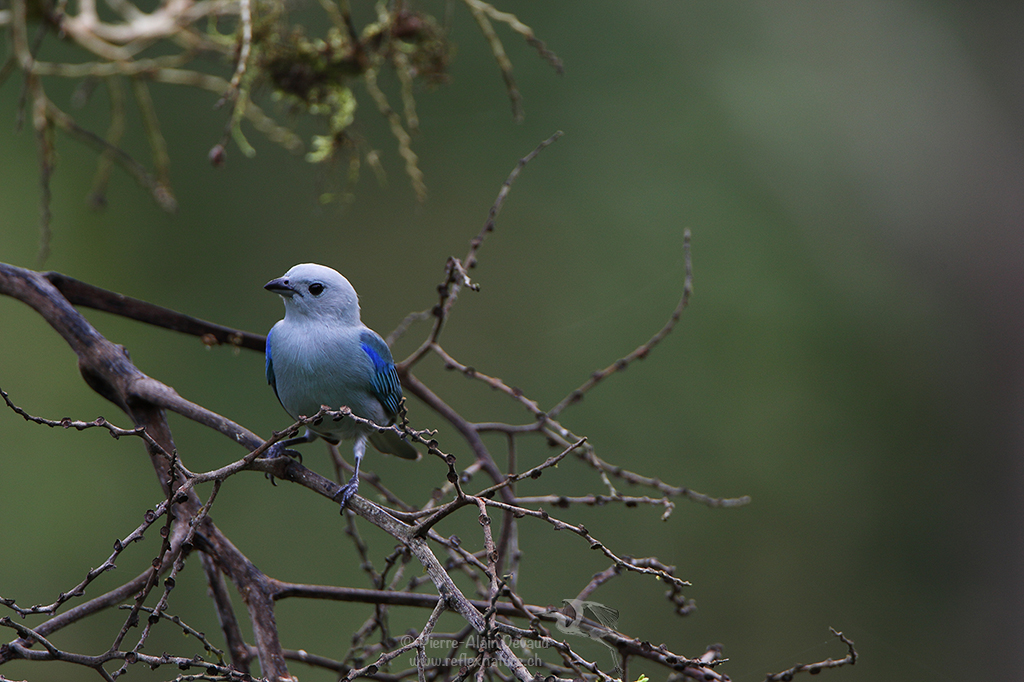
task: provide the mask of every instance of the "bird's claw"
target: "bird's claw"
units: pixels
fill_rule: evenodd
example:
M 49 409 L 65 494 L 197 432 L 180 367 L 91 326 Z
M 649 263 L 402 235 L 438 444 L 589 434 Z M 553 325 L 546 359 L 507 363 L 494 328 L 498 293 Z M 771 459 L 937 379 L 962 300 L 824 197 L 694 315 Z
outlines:
M 336 500 L 340 500 L 340 513 L 344 514 L 344 509 L 353 496 L 358 492 L 358 480 L 350 480 L 347 484 L 343 485 L 334 498 Z
M 288 448 L 286 441 L 279 441 L 268 448 L 264 456 L 268 459 L 275 458 L 281 456 L 287 456 L 293 458 L 301 464 L 302 462 L 302 456 L 300 452 Z
M 289 457 L 297 461 L 302 464 L 302 456 L 300 452 L 287 448 L 291 441 L 280 441 L 270 446 L 264 454 L 264 458 L 271 459 L 283 456 Z M 265 475 L 272 485 L 276 486 L 275 478 L 272 474 L 266 473 Z

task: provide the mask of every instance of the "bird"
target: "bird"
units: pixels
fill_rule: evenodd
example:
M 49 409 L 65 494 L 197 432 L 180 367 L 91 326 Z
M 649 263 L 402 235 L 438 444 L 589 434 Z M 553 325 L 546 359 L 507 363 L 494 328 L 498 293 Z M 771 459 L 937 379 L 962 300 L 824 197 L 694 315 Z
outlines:
M 380 336 L 361 322 L 357 293 L 345 277 L 330 267 L 312 263 L 294 265 L 282 276 L 268 282 L 263 288 L 282 297 L 286 314 L 268 333 L 266 345 L 266 378 L 285 411 L 294 419 L 315 414 L 324 405 L 334 408 L 348 406 L 353 414 L 383 426 L 393 425 L 399 412 L 402 390 L 390 349 Z M 412 460 L 419 458 L 419 451 L 393 431 L 382 432 L 349 419 L 329 420 L 307 427 L 305 435 L 278 442 L 268 452 L 268 457 L 295 453 L 286 449 L 293 445 L 312 441 L 319 437 L 334 445 L 343 440 L 354 440 L 355 473 L 338 493 L 342 511 L 358 489 L 360 467 L 368 441 L 381 452 Z
M 555 617 L 557 629 L 566 634 L 588 637 L 600 642 L 609 648 L 615 665 L 613 671 L 618 673 L 622 671 L 617 649 L 602 637 L 616 628 L 619 615 L 617 610 L 595 601 L 591 601 L 576 599 L 562 599 L 564 605 L 562 609 L 549 608 L 544 612 Z M 588 611 L 600 624 L 587 622 L 584 618 Z

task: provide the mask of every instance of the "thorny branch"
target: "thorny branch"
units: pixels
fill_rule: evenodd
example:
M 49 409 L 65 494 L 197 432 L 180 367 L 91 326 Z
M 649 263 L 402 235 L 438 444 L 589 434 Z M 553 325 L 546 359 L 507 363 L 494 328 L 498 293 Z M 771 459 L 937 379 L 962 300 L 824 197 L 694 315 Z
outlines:
M 161 486 L 162 498 L 135 529 L 114 543 L 113 553 L 74 587 L 46 605 L 19 606 L 14 597 L 0 597 L 0 604 L 23 618 L 46 617 L 33 627 L 0 617 L 0 627 L 14 630 L 16 638 L 0 646 L 0 665 L 10 660 L 61 661 L 91 668 L 105 680 L 114 680 L 136 664 L 202 670 L 181 678 L 250 680 L 250 664 L 258 658 L 263 680 L 292 680 L 287 660 L 327 669 L 347 680 L 363 677 L 396 682 L 413 676 L 421 680 L 534 680 L 539 676 L 609 681 L 613 678 L 550 633 L 543 623 L 563 625 L 551 608 L 528 604 L 520 594 L 516 575 L 523 560 L 516 539 L 522 519 L 539 519 L 556 530 L 568 530 L 609 559 L 610 567 L 594 575 L 578 594 L 581 601 L 624 571 L 652 576 L 670 587 L 665 599 L 680 616 L 690 612 L 694 604 L 681 593 L 688 583 L 655 557 L 620 557 L 581 525 L 564 521 L 537 504 L 565 510 L 576 504 L 661 505 L 665 519 L 675 505 L 669 498 L 678 495 L 713 506 L 744 504 L 747 498 L 714 498 L 619 468 L 598 458 L 591 443 L 563 426 L 555 417 L 598 382 L 646 355 L 676 325 L 691 292 L 688 239 L 684 242 L 687 273 L 682 300 L 665 327 L 637 350 L 601 372 L 547 412 L 516 388 L 458 362 L 440 346 L 441 332 L 461 289 L 477 289 L 468 276 L 515 178 L 526 163 L 558 138 L 556 134 L 522 160 L 509 177 L 464 260 L 449 259 L 425 342 L 398 366 L 404 389 L 459 432 L 474 457 L 460 471 L 455 456 L 442 450 L 434 430 L 412 429 L 403 409 L 399 425 L 374 428 L 395 430 L 441 460 L 447 469 L 443 484 L 420 506 L 386 494 L 390 509 L 355 495 L 348 509 L 398 542 L 397 547 L 377 567 L 350 515 L 349 532 L 372 588 L 290 584 L 262 573 L 215 525 L 210 515 L 220 488 L 242 472 L 259 472 L 297 484 L 333 502 L 341 486 L 287 457 L 261 457 L 270 445 L 324 419 L 363 421 L 346 407 L 326 406 L 265 440 L 237 423 L 181 397 L 170 387 L 139 372 L 121 348 L 105 339 L 73 306 L 91 307 L 197 336 L 207 345 L 223 344 L 260 351 L 265 338 L 212 324 L 94 287 L 56 273 L 40 273 L 0 264 L 0 292 L 30 305 L 75 350 L 81 374 L 89 386 L 123 410 L 135 426 L 123 429 L 106 420 L 49 419 L 32 415 L 0 391 L 8 408 L 30 422 L 51 427 L 107 430 L 113 437 L 137 436 L 146 447 Z M 354 636 L 351 650 L 340 660 L 282 647 L 274 614 L 275 602 L 287 598 L 320 599 L 372 604 L 375 610 Z M 432 352 L 448 366 L 503 392 L 524 408 L 532 421 L 521 424 L 469 423 L 412 373 L 413 366 Z M 642 658 L 696 680 L 728 680 L 715 668 L 723 662 L 717 647 L 691 659 L 581 617 L 579 623 L 620 654 L 623 678 L 630 659 Z M 168 409 L 213 429 L 246 448 L 246 455 L 216 469 L 199 473 L 189 470 L 175 446 L 164 415 Z M 223 651 L 171 610 L 177 573 L 198 553 L 225 641 Z M 114 606 L 128 614 L 108 651 L 95 657 L 66 651 L 51 643 L 50 634 Z M 115 568 L 115 560 L 160 520 L 161 547 L 150 568 L 124 584 L 58 614 L 63 605 L 84 598 L 95 579 Z M 541 478 L 546 470 L 564 463 L 569 454 L 588 467 L 610 492 L 572 497 L 556 495 L 519 496 L 516 484 Z M 150 633 L 164 622 L 183 629 L 204 651 L 191 656 L 150 656 L 141 652 Z M 458 536 L 442 536 L 437 528 L 465 507 L 476 508 L 482 532 L 481 546 L 474 551 Z M 516 442 L 529 436 L 548 439 L 562 450 L 542 463 L 524 470 L 516 468 Z M 389 609 L 399 607 L 432 609 L 422 627 L 404 640 L 392 638 L 387 622 Z M 434 638 L 449 638 L 472 656 L 466 667 L 427 658 L 426 646 Z M 509 643 L 529 640 L 557 653 L 562 663 L 522 658 Z M 500 431 L 507 435 L 508 465 L 501 468 L 479 434 Z M 243 597 L 254 642 L 248 643 L 227 591 L 227 578 Z M 852 642 L 835 633 L 850 649 L 847 659 L 795 667 L 769 679 L 856 662 Z M 620 495 L 611 484 L 612 477 L 654 489 L 662 496 Z M 466 626 L 456 634 L 435 632 L 444 611 L 459 613 Z M 385 667 L 414 650 L 414 660 L 407 670 L 391 672 Z M 477 594 L 466 594 L 452 577 L 467 577 Z M 467 491 L 475 474 L 488 479 L 475 493 Z M 197 495 L 197 485 L 213 483 L 205 502 Z M 425 575 L 405 575 L 412 560 L 421 566 Z M 377 476 L 363 472 L 368 481 L 386 493 Z M 395 332 L 403 333 L 420 317 L 412 317 Z M 433 595 L 416 591 L 427 582 L 433 585 Z M 502 516 L 492 528 L 491 509 Z

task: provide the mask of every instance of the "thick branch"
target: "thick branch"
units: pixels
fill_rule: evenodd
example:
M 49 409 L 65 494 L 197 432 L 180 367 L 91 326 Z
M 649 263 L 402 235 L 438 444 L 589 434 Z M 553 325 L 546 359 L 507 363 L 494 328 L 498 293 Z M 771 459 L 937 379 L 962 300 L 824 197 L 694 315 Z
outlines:
M 46 277 L 38 273 L 0 263 L 0 292 L 18 299 L 35 309 L 68 343 L 77 356 L 80 370 L 87 383 L 100 394 L 123 409 L 138 426 L 144 427 L 154 442 L 146 445 L 165 494 L 171 493 L 172 466 L 162 454 L 176 451 L 162 407 L 146 399 L 146 392 L 152 393 L 160 383 L 146 376 L 132 364 L 123 348 L 109 342 L 92 327 Z M 267 578 L 205 517 L 197 539 L 204 540 L 209 551 L 216 556 L 219 565 L 233 580 L 247 605 L 255 635 L 262 671 L 270 680 L 290 680 L 274 622 L 273 601 Z M 203 506 L 193 490 L 175 497 L 185 518 L 196 518 Z M 172 389 L 164 386 L 163 396 L 177 395 Z
M 73 305 L 88 307 L 146 323 L 199 337 L 206 345 L 226 344 L 263 352 L 265 348 L 265 336 L 241 331 L 188 316 L 175 311 L 91 285 L 53 271 L 43 274 L 64 296 Z

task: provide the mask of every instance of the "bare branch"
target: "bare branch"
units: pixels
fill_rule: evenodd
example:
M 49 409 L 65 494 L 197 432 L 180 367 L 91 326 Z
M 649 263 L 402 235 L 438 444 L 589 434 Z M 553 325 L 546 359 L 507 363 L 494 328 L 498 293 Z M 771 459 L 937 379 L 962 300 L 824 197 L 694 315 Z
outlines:
M 462 287 L 470 283 L 467 272 L 476 266 L 478 252 L 488 234 L 494 231 L 497 217 L 510 191 L 512 183 L 516 180 L 524 167 L 542 151 L 560 138 L 563 133 L 558 131 L 525 156 L 520 159 L 503 184 L 489 212 L 488 218 L 478 235 L 471 240 L 469 252 L 461 262 L 451 257 L 446 264 L 446 280 L 439 288 L 440 300 L 433 310 L 435 321 L 434 328 L 426 341 L 406 359 L 396 364 L 400 374 L 418 361 L 437 340 L 450 311 L 455 302 Z
M 513 115 L 516 122 L 521 122 L 524 117 L 522 105 L 522 96 L 519 91 L 512 73 L 512 64 L 508 57 L 500 40 L 493 28 L 488 17 L 488 13 L 484 9 L 486 3 L 481 0 L 464 0 L 483 34 L 487 40 L 501 72 L 511 104 Z
M 692 267 L 690 253 L 690 231 L 685 229 L 683 237 L 683 245 L 685 269 L 685 275 L 682 295 L 675 309 L 664 326 L 645 343 L 638 347 L 633 352 L 617 361 L 603 370 L 594 373 L 589 380 L 572 392 L 548 412 L 548 416 L 554 420 L 566 407 L 580 401 L 586 393 L 603 380 L 615 373 L 624 370 L 635 360 L 646 358 L 652 349 L 672 331 L 689 303 L 689 299 L 692 292 Z
M 90 570 L 82 581 L 68 592 L 61 593 L 54 602 L 48 605 L 37 605 L 26 608 L 18 607 L 13 599 L 0 598 L 0 604 L 11 609 L 22 617 L 32 614 L 54 614 L 60 606 L 72 599 L 83 596 L 87 587 L 98 577 L 104 573 L 115 568 L 115 562 L 117 558 L 131 543 L 142 541 L 145 532 L 151 525 L 165 514 L 167 509 L 167 503 L 163 503 L 154 510 L 147 510 L 143 523 L 122 540 L 117 538 L 114 542 L 114 551 L 99 567 Z
M 202 320 L 159 306 L 85 283 L 57 272 L 47 272 L 42 275 L 52 283 L 72 305 L 83 306 L 198 337 L 208 346 L 224 344 L 257 351 L 262 353 L 265 349 L 265 336 L 234 329 Z
M 798 665 L 784 671 L 766 676 L 765 682 L 778 682 L 792 680 L 794 675 L 798 673 L 806 672 L 812 675 L 818 674 L 823 670 L 840 667 L 847 665 L 853 665 L 857 662 L 858 654 L 854 647 L 854 642 L 849 639 L 840 631 L 830 628 L 830 632 L 843 643 L 847 646 L 848 653 L 843 659 L 835 660 L 829 658 L 816 663 Z

